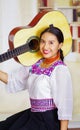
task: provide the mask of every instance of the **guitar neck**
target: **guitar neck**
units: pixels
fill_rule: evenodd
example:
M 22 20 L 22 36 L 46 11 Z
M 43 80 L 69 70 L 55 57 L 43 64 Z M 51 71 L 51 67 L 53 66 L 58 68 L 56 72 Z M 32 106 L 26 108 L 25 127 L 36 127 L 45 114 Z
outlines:
M 30 50 L 29 45 L 27 44 L 25 44 L 12 50 L 8 50 L 10 51 L 4 53 L 0 55 L 0 63 L 10 59 L 13 58 L 17 57 L 17 56 Z

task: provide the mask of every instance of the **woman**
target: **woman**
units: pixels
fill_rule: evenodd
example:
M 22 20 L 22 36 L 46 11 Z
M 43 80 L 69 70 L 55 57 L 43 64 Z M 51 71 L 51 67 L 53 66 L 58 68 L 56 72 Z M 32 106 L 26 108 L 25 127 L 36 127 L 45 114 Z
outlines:
M 65 64 L 63 60 L 64 60 L 63 52 L 61 48 L 63 46 L 64 38 L 62 31 L 58 28 L 53 26 L 54 25 L 50 25 L 49 28 L 46 29 L 41 33 L 40 38 L 40 51 L 43 57 L 43 58 L 33 65 L 29 67 L 22 66 L 19 71 L 18 69 L 15 75 L 14 72 L 10 75 L 1 71 L 0 72 L 0 80 L 6 84 L 7 84 L 7 88 L 9 92 L 17 92 L 23 90 L 28 89 L 30 98 L 31 106 L 31 108 L 22 112 L 16 114 L 8 118 L 0 123 L 0 130 L 49 130 L 67 130 L 68 126 L 68 121 L 71 120 L 72 116 L 72 86 L 71 77 L 68 68 Z

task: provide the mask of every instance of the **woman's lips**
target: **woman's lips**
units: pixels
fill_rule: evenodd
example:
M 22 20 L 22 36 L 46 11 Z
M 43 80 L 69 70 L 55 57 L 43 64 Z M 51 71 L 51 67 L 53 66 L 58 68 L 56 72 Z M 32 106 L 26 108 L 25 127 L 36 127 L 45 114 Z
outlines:
M 50 52 L 47 50 L 43 50 L 44 55 L 45 54 L 48 54 Z

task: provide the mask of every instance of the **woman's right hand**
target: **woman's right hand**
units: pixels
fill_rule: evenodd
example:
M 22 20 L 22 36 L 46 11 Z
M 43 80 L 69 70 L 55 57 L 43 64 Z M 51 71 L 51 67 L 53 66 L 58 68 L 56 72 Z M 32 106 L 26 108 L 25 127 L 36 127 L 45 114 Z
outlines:
M 6 85 L 8 81 L 8 74 L 2 71 L 0 71 L 0 81 L 4 82 Z

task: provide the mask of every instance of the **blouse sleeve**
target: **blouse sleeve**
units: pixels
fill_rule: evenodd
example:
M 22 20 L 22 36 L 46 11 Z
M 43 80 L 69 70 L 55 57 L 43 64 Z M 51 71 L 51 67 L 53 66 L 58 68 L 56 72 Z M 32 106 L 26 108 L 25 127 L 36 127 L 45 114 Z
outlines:
M 9 92 L 13 93 L 16 92 L 27 89 L 26 82 L 27 78 L 29 74 L 29 67 L 22 66 L 18 69 L 16 69 L 18 70 L 13 72 L 9 74 L 8 75 L 8 80 L 7 87 L 6 87 L 8 91 Z
M 59 66 L 58 68 L 57 66 L 51 76 L 51 82 L 52 86 L 51 84 L 52 93 L 56 107 L 58 108 L 58 119 L 61 120 L 71 120 L 72 118 L 73 101 L 72 89 L 72 85 L 71 76 L 69 71 L 67 67 L 65 66 Z

